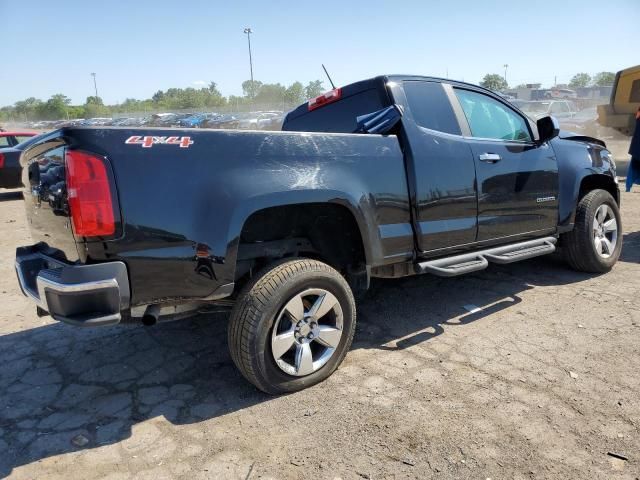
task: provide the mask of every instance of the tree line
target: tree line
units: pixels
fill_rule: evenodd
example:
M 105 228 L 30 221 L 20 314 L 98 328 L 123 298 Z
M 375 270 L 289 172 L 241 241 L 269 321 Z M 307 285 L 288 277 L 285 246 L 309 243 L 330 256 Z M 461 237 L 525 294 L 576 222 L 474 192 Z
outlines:
M 573 76 L 568 85 L 571 88 L 576 88 L 594 86 L 612 86 L 615 80 L 615 73 L 611 72 L 600 72 L 592 76 L 587 73 L 578 73 Z M 501 74 L 486 74 L 480 84 L 481 86 L 496 91 L 503 91 L 509 89 L 509 86 L 506 80 Z M 514 88 L 526 87 L 524 85 L 519 85 Z M 557 85 L 560 86 L 568 86 L 566 85 Z
M 242 83 L 243 96 L 231 95 L 227 97 L 223 96 L 213 81 L 206 87 L 198 88 L 171 88 L 157 91 L 151 98 L 143 100 L 128 98 L 121 103 L 112 105 L 105 105 L 100 97 L 92 96 L 87 97 L 83 105 L 72 105 L 71 99 L 63 94 L 55 94 L 45 101 L 32 97 L 17 102 L 12 105 L 0 108 L 0 120 L 52 120 L 78 118 L 104 117 L 131 112 L 150 112 L 192 109 L 197 110 L 221 107 L 239 108 L 246 105 L 263 105 L 268 104 L 289 107 L 303 103 L 306 99 L 316 97 L 324 92 L 323 82 L 319 80 L 309 82 L 306 86 L 297 81 L 288 86 L 277 83 L 272 84 L 249 80 Z

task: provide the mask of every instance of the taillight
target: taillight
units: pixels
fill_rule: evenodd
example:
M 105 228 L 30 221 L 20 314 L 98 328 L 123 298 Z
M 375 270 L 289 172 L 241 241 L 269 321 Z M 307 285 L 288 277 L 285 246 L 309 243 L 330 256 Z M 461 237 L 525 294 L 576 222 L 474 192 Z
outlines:
M 308 111 L 311 111 L 323 106 L 334 102 L 340 100 L 342 93 L 341 88 L 337 88 L 315 98 L 309 99 L 308 104 Z
M 101 157 L 77 150 L 67 150 L 65 159 L 66 167 L 66 179 L 68 198 L 73 230 L 76 235 L 87 237 L 110 236 L 115 233 L 115 215 L 109 176 L 105 162 Z
M 3 168 L 4 167 L 4 163 L 5 159 L 4 158 L 4 154 L 0 153 L 0 168 Z

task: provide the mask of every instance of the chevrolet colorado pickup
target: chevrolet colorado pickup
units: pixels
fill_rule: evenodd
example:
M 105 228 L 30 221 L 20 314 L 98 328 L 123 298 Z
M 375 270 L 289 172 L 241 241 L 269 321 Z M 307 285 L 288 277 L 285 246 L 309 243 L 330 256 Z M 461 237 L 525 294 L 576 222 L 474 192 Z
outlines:
M 287 113 L 281 132 L 190 129 L 107 128 L 66 127 L 40 138 L 21 154 L 26 211 L 35 245 L 17 248 L 16 268 L 22 291 L 36 303 L 39 314 L 77 326 L 113 325 L 123 321 L 147 324 L 187 315 L 208 304 L 232 306 L 227 337 L 232 359 L 243 375 L 259 389 L 274 394 L 302 389 L 327 378 L 343 360 L 355 334 L 356 297 L 367 289 L 371 277 L 398 277 L 417 274 L 453 276 L 554 252 L 558 248 L 572 268 L 588 272 L 607 272 L 616 262 L 622 249 L 620 198 L 614 162 L 602 141 L 560 131 L 556 120 L 548 116 L 534 123 L 514 106 L 488 90 L 465 83 L 419 76 L 381 76 L 330 91 Z

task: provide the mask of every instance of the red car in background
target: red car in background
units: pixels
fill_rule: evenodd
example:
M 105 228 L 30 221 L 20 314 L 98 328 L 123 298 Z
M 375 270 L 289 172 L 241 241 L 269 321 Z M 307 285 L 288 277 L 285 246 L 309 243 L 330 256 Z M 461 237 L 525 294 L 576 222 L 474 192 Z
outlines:
M 21 175 L 21 169 L 19 163 L 19 157 L 21 152 L 21 148 L 29 144 L 18 146 L 39 134 L 32 132 L 22 132 L 0 131 L 0 188 L 18 188 L 22 186 Z
M 38 134 L 34 132 L 22 132 L 4 131 L 0 131 L 0 148 L 13 147 L 33 136 Z

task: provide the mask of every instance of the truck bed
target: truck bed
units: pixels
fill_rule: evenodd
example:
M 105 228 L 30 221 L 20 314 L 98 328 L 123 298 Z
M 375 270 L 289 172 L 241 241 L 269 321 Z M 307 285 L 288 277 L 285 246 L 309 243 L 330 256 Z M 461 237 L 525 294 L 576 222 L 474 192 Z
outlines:
M 26 152 L 22 159 L 27 211 L 34 239 L 52 249 L 66 262 L 87 264 L 121 260 L 127 267 L 131 288 L 131 306 L 160 300 L 213 298 L 228 291 L 235 280 L 235 268 L 241 232 L 246 219 L 262 209 L 290 204 L 324 202 L 343 206 L 355 215 L 365 242 L 369 265 L 381 265 L 401 257 L 411 258 L 413 242 L 403 157 L 396 137 L 375 135 L 187 129 L 137 129 L 112 127 L 108 128 L 67 128 L 54 132 Z M 62 153 L 51 154 L 51 147 L 77 149 L 103 155 L 112 171 L 120 219 L 115 237 L 100 241 L 74 237 L 69 220 Z M 39 166 L 41 186 L 36 192 L 28 175 L 35 161 Z

